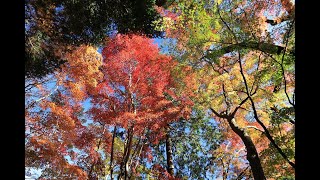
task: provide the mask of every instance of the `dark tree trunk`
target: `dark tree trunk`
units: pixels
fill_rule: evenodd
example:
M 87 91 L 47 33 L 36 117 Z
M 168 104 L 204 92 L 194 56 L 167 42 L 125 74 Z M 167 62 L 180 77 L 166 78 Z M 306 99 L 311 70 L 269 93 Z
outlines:
M 212 108 L 210 108 L 213 113 L 220 118 L 226 119 L 232 130 L 240 137 L 244 144 L 246 148 L 247 152 L 247 159 L 249 162 L 253 176 L 255 180 L 264 180 L 266 179 L 264 173 L 257 151 L 253 142 L 250 136 L 246 133 L 244 129 L 239 127 L 236 123 L 234 117 L 237 111 L 249 98 L 249 96 L 243 100 L 242 101 L 235 109 L 232 113 L 228 115 L 226 114 L 220 114 Z
M 115 126 L 113 131 L 112 142 L 111 151 L 110 166 L 110 176 L 111 180 L 113 180 L 113 166 L 112 168 L 113 162 L 114 147 L 115 136 L 116 136 L 117 127 Z
M 169 128 L 167 128 L 166 139 L 166 150 L 167 166 L 167 170 L 169 174 L 173 176 L 174 174 L 174 168 L 172 156 L 173 152 L 172 154 L 172 143 L 171 138 L 169 132 Z
M 133 127 L 131 127 L 128 131 L 128 139 L 127 144 L 124 149 L 124 154 L 123 159 L 120 165 L 120 173 L 118 177 L 118 180 L 123 180 L 121 179 L 127 180 L 129 176 L 129 160 L 132 143 L 133 133 Z
M 228 118 L 227 120 L 231 128 L 241 139 L 245 145 L 247 152 L 247 160 L 248 160 L 255 180 L 266 180 L 263 169 L 261 165 L 260 159 L 258 155 L 257 151 L 253 142 L 251 138 L 246 133 L 243 128 L 238 127 L 234 120 L 235 119 Z

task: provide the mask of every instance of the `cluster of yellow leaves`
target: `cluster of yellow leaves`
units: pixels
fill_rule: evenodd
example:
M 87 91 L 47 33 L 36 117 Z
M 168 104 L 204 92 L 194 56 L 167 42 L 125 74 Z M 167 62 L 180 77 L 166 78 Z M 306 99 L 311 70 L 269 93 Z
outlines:
M 85 92 L 93 93 L 94 88 L 96 87 L 98 83 L 103 77 L 103 75 L 99 68 L 102 64 L 102 55 L 97 52 L 97 48 L 92 47 L 83 45 L 78 48 L 72 52 L 66 55 L 67 64 L 63 66 L 62 70 L 67 73 L 67 77 L 71 80 L 66 85 L 69 86 L 72 96 L 82 101 L 85 97 Z

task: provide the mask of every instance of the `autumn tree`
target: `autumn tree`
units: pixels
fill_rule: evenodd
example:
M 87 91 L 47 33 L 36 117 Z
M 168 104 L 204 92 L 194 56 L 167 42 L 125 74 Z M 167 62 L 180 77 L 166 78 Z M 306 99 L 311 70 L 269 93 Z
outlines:
M 294 161 L 294 145 L 286 146 L 280 142 L 278 137 L 282 137 L 287 142 L 294 143 L 294 99 L 294 4 L 290 1 L 239 1 L 228 1 L 206 2 L 185 1 L 171 2 L 166 10 L 159 8 L 159 12 L 164 16 L 162 21 L 165 26 L 159 27 L 166 31 L 167 37 L 178 39 L 176 46 L 179 53 L 175 53 L 183 62 L 188 63 L 198 70 L 199 90 L 199 97 L 197 102 L 205 108 L 211 110 L 215 119 L 220 124 L 220 128 L 225 129 L 224 137 L 234 146 L 244 146 L 246 150 L 246 158 L 250 165 L 252 174 L 255 179 L 261 179 L 284 176 L 288 174 L 293 174 L 295 166 Z M 281 160 L 264 156 L 269 149 Z M 283 169 L 276 174 L 266 169 L 271 166 Z M 247 166 L 241 163 L 238 168 L 245 170 Z
M 117 128 L 121 128 L 125 130 L 125 139 L 124 152 L 120 162 L 120 177 L 125 179 L 129 177 L 138 165 L 139 161 L 137 161 L 142 154 L 138 150 L 149 149 L 148 142 L 157 144 L 158 140 L 164 137 L 165 133 L 164 127 L 170 122 L 178 120 L 179 117 L 188 115 L 189 111 L 187 107 L 188 103 L 186 98 L 175 96 L 171 80 L 170 71 L 174 66 L 174 63 L 170 57 L 164 55 L 160 55 L 157 48 L 149 39 L 134 35 L 127 36 L 119 35 L 107 43 L 102 53 L 104 57 L 105 64 L 102 68 L 104 75 L 104 81 L 98 84 L 98 92 L 93 95 L 93 107 L 91 111 L 94 120 L 98 121 Z M 180 104 L 175 104 L 167 98 L 169 96 Z M 136 138 L 136 143 L 133 142 Z M 145 135 L 148 133 L 149 137 Z
M 102 75 L 98 68 L 101 64 L 101 55 L 97 54 L 97 49 L 89 46 L 82 46 L 67 56 L 68 63 L 61 67 L 62 72 L 56 73 L 52 80 L 48 82 L 30 89 L 30 92 L 26 94 L 26 142 L 25 146 L 26 156 L 25 164 L 26 168 L 42 170 L 40 178 L 50 179 L 54 178 L 65 179 L 86 179 L 88 173 L 86 169 L 91 159 L 96 155 L 92 153 L 95 145 L 94 141 L 97 135 L 92 132 L 99 132 L 103 134 L 101 130 L 93 126 L 84 126 L 85 112 L 83 106 L 83 102 L 88 96 L 88 92 L 93 90 Z M 87 76 L 77 76 L 84 73 Z
M 152 161 L 151 146 L 166 138 L 166 126 L 171 122 L 188 117 L 192 103 L 183 93 L 176 94 L 174 83 L 171 73 L 176 64 L 170 56 L 159 54 L 159 49 L 147 37 L 135 35 L 118 35 L 107 41 L 101 55 L 96 49 L 89 46 L 82 46 L 65 57 L 69 62 L 62 66 L 62 71 L 55 76 L 57 87 L 50 91 L 48 87 L 39 86 L 32 91 L 41 93 L 42 97 L 35 100 L 33 96 L 27 97 L 26 112 L 27 139 L 26 146 L 26 166 L 43 169 L 42 177 L 51 178 L 65 178 L 96 179 L 107 176 L 112 178 L 125 179 L 147 175 L 158 177 L 159 171 L 155 168 L 146 166 Z M 88 107 L 84 110 L 84 105 Z

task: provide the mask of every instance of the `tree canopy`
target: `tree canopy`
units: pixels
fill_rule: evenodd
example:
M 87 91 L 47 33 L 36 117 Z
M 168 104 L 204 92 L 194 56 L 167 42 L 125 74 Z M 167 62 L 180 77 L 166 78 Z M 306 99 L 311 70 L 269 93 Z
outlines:
M 163 3 L 159 1 L 145 0 L 116 0 L 98 1 L 92 0 L 88 1 L 70 0 L 57 1 L 51 0 L 27 0 L 25 3 L 25 68 L 25 75 L 29 78 L 40 78 L 55 71 L 60 65 L 66 61 L 63 57 L 64 52 L 71 50 L 74 46 L 78 46 L 82 44 L 95 45 L 102 43 L 109 33 L 116 31 L 119 33 L 142 33 L 151 37 L 161 36 L 161 32 L 155 30 L 153 22 L 160 17 L 153 7 L 156 5 L 162 5 Z
M 273 0 L 269 1 L 255 0 L 224 0 L 212 1 L 180 0 L 176 1 L 136 1 L 132 2 L 116 1 L 90 2 L 88 6 L 79 1 L 27 1 L 29 16 L 37 16 L 27 20 L 26 38 L 30 40 L 26 50 L 44 57 L 51 57 L 44 51 L 53 52 L 64 62 L 55 64 L 56 67 L 40 80 L 36 78 L 26 82 L 25 120 L 26 130 L 25 145 L 26 157 L 25 164 L 27 174 L 36 170 L 41 171 L 38 179 L 166 179 L 170 180 L 207 179 L 253 179 L 258 180 L 271 179 L 295 179 L 295 3 L 289 0 Z M 160 34 L 164 36 L 158 46 L 152 38 Z M 107 35 L 114 28 L 118 30 Z M 50 64 L 42 64 L 48 68 Z

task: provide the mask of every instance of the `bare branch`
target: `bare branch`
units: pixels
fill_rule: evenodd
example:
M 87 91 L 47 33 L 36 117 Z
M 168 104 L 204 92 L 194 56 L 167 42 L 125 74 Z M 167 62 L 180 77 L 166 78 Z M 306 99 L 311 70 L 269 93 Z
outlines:
M 220 11 L 218 3 L 217 4 L 217 8 L 219 16 L 221 20 L 228 29 L 232 34 L 233 35 L 236 42 L 238 44 L 237 36 L 235 34 L 231 29 L 227 23 L 225 22 L 220 13 Z
M 250 166 L 248 166 L 237 176 L 236 180 L 241 180 L 242 178 L 242 177 Z
M 260 70 L 259 69 L 260 62 L 262 53 L 260 53 L 258 59 L 256 71 Z M 250 92 L 251 95 L 252 93 L 254 84 L 255 84 L 257 80 L 256 79 L 255 77 L 253 84 L 252 82 L 252 84 Z M 260 79 L 259 77 L 258 82 Z M 258 85 L 257 84 L 257 86 L 258 86 Z
M 25 108 L 28 109 L 32 107 L 37 103 L 52 95 L 58 88 L 60 86 L 56 86 L 56 87 L 52 92 L 45 96 L 44 96 L 41 98 L 33 102 L 29 105 Z
M 261 130 L 255 126 L 246 126 L 246 128 L 252 128 L 261 132 L 262 133 L 266 133 L 262 130 Z
M 230 109 L 230 103 L 227 98 L 226 92 L 224 86 L 224 84 L 222 84 L 223 93 L 225 100 L 225 101 L 227 105 L 227 111 L 226 109 L 227 113 L 228 113 Z
M 231 114 L 231 115 L 229 116 L 234 117 L 237 111 L 249 98 L 249 96 L 248 96 L 243 100 L 242 101 L 235 109 Z
M 282 75 L 284 80 L 284 90 L 287 98 L 290 104 L 295 108 L 295 104 L 291 101 L 289 96 L 287 92 L 287 82 L 285 76 L 285 72 L 283 64 L 284 63 L 284 59 L 288 44 L 289 40 L 289 36 L 292 29 L 293 28 L 294 20 L 293 21 L 290 25 L 290 27 L 287 33 L 287 35 L 285 47 L 282 55 L 281 64 Z
M 294 168 L 295 168 L 295 163 L 291 162 L 287 156 L 282 150 L 276 143 L 270 133 L 266 127 L 259 118 L 252 98 L 250 96 L 249 99 L 251 103 L 254 115 L 254 116 L 256 120 L 263 129 L 265 133 L 264 133 L 271 143 L 277 150 L 284 159 Z
M 252 98 L 250 94 L 249 93 L 248 85 L 245 77 L 243 71 L 241 60 L 240 52 L 238 52 L 238 54 L 239 60 L 238 60 L 240 68 L 240 72 L 244 81 L 246 89 L 246 92 L 251 103 L 256 121 L 261 125 L 264 131 L 266 136 L 278 151 L 287 162 L 294 168 L 295 168 L 295 164 L 289 160 L 285 153 L 282 150 L 275 142 L 271 135 L 266 127 L 259 118 L 257 112 Z
M 210 106 L 210 110 L 217 116 L 221 118 L 226 118 L 224 119 L 228 118 L 228 116 L 224 114 L 220 114 L 211 107 Z

